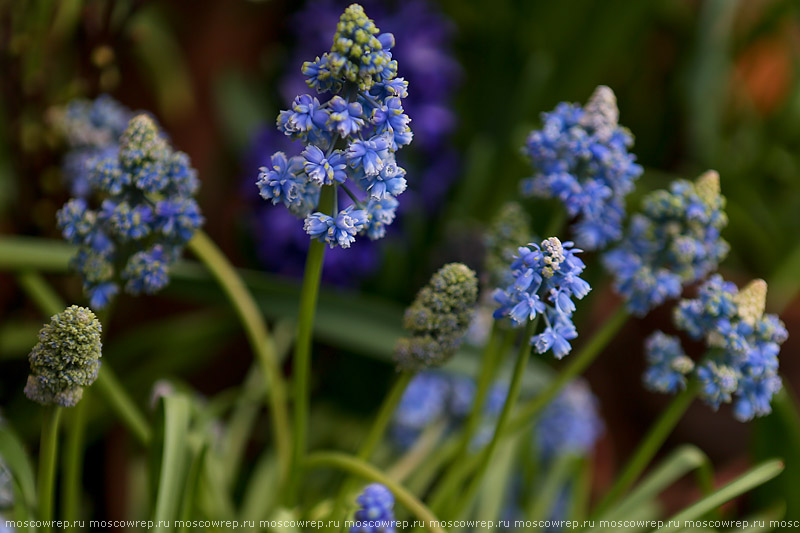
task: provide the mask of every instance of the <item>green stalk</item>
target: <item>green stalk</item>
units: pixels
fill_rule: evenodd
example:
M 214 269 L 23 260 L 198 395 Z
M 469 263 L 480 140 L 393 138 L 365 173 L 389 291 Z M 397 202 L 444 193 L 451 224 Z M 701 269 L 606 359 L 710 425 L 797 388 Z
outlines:
M 138 409 L 133 401 L 121 385 L 107 362 L 103 362 L 96 382 L 97 388 L 111 407 L 128 427 L 131 432 L 144 447 L 148 444 L 150 437 L 150 430 L 145 417 Z M 66 306 L 59 296 L 39 273 L 28 271 L 18 273 L 17 280 L 20 285 L 44 314 L 51 316 L 63 311 Z
M 561 391 L 566 385 L 585 370 L 603 350 L 625 324 L 629 316 L 624 307 L 620 307 L 574 356 L 570 356 L 568 365 L 558 375 L 543 392 L 521 406 L 518 413 L 509 423 L 507 429 L 508 433 L 515 433 L 529 427 L 541 410 L 551 402 Z
M 40 452 L 38 469 L 38 496 L 39 510 L 38 519 L 42 521 L 41 533 L 50 533 L 51 529 L 49 522 L 53 520 L 53 505 L 58 443 L 58 428 L 62 409 L 58 406 L 52 405 L 44 408 L 40 446 Z
M 456 502 L 454 512 L 449 516 L 460 517 L 463 511 L 470 507 L 480 487 L 481 483 L 488 468 L 495 450 L 505 429 L 520 393 L 523 379 L 532 348 L 529 339 L 535 332 L 538 323 L 538 319 L 528 323 L 521 341 L 519 350 L 507 397 L 500 415 L 491 440 L 487 448 L 483 451 L 475 473 L 468 485 L 462 497 Z
M 488 342 L 482 356 L 482 362 L 477 379 L 476 395 L 469 415 L 466 421 L 458 443 L 458 447 L 452 463 L 453 467 L 449 468 L 433 493 L 430 500 L 433 507 L 438 508 L 443 505 L 448 498 L 453 495 L 451 489 L 459 484 L 463 473 L 462 468 L 469 453 L 469 446 L 481 420 L 484 405 L 499 363 L 510 348 L 515 338 L 514 332 L 507 332 L 504 336 L 501 329 L 495 322 Z
M 402 397 L 407 387 L 414 375 L 414 372 L 404 371 L 395 380 L 389 392 L 385 397 L 376 417 L 366 437 L 358 450 L 356 457 L 361 460 L 368 461 L 383 436 Z M 330 516 L 334 519 L 342 516 L 344 512 L 345 502 L 348 493 L 352 491 L 355 483 L 353 479 L 346 479 L 339 491 Z
M 67 432 L 67 439 L 64 451 L 63 477 L 62 482 L 62 517 L 67 523 L 66 531 L 77 531 L 72 523 L 80 517 L 80 495 L 82 491 L 81 481 L 83 465 L 84 441 L 88 405 L 90 401 L 90 394 L 86 391 L 81 401 L 72 409 Z
M 146 447 L 151 439 L 151 431 L 146 418 L 126 392 L 113 370 L 107 363 L 103 362 L 96 381 L 94 385 L 97 391 L 102 395 L 111 408 L 141 445 Z
M 644 439 L 640 443 L 632 457 L 628 461 L 621 474 L 617 476 L 615 482 L 598 505 L 593 511 L 592 516 L 600 516 L 623 495 L 639 477 L 648 465 L 698 394 L 699 385 L 695 380 L 691 380 L 682 392 L 675 396 L 656 423 L 650 429 Z
M 368 463 L 353 456 L 337 452 L 318 452 L 309 455 L 305 461 L 305 466 L 309 468 L 328 467 L 336 468 L 368 480 L 382 484 L 388 488 L 394 495 L 397 501 L 423 522 L 425 528 L 432 533 L 445 533 L 438 519 L 424 504 L 405 488 Z
M 325 243 L 311 239 L 305 266 L 303 281 L 301 288 L 297 335 L 294 354 L 293 381 L 294 417 L 294 439 L 291 460 L 290 478 L 287 495 L 289 503 L 294 503 L 297 497 L 303 459 L 307 450 L 307 441 L 309 401 L 309 386 L 313 327 L 324 259 Z M 320 211 L 325 212 L 330 211 L 333 206 L 333 187 L 323 187 L 319 203 Z
M 272 339 L 254 298 L 245 285 L 238 273 L 214 242 L 203 232 L 197 231 L 188 246 L 199 260 L 203 262 L 225 293 L 236 312 L 245 330 L 249 343 L 264 373 L 271 410 L 271 418 L 275 442 L 281 468 L 281 482 L 286 481 L 288 474 L 288 468 L 291 455 L 291 438 L 283 379 Z
M 531 501 L 528 510 L 527 519 L 536 523 L 544 520 L 548 518 L 548 513 L 559 496 L 559 492 L 563 489 L 566 481 L 579 458 L 567 453 L 559 456 L 552 461 L 545 473 L 543 481 L 535 496 Z

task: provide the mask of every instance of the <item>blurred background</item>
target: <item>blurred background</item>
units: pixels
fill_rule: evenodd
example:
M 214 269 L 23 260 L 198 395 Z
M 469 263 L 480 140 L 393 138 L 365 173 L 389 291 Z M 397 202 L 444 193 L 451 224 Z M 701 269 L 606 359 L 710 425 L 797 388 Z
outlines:
M 433 271 L 446 261 L 459 260 L 480 268 L 482 230 L 505 201 L 518 197 L 518 183 L 532 172 L 519 150 L 528 132 L 540 125 L 539 115 L 561 101 L 584 102 L 598 84 L 609 85 L 617 94 L 621 122 L 635 134 L 634 152 L 645 171 L 627 205 L 634 212 L 644 193 L 711 168 L 719 170 L 730 222 L 724 233 L 732 248 L 720 271 L 740 285 L 757 276 L 770 282 L 767 311 L 779 313 L 791 332 L 780 357 L 788 393 L 800 389 L 800 297 L 800 4 L 792 0 L 513 1 L 413 0 L 395 2 L 370 0 L 362 3 L 380 28 L 395 33 L 400 74 L 410 81 L 408 106 L 416 139 L 400 158 L 409 175 L 410 191 L 401 198 L 401 214 L 385 240 L 327 254 L 315 364 L 314 401 L 322 407 L 319 423 L 358 424 L 380 399 L 391 377 L 390 348 L 399 331 L 401 311 Z M 295 150 L 274 130 L 275 117 L 303 88 L 299 65 L 328 49 L 344 0 L 264 1 L 0 0 L 0 233 L 58 238 L 54 213 L 70 195 L 69 171 L 61 164 L 69 147 L 52 118 L 71 100 L 109 94 L 132 110 L 147 110 L 157 117 L 177 148 L 189 154 L 201 180 L 200 203 L 207 221 L 205 228 L 238 266 L 269 273 L 253 282 L 270 319 L 292 318 L 307 242 L 298 220 L 258 198 L 254 180 L 274 150 Z M 244 377 L 252 357 L 234 319 L 211 284 L 177 278 L 161 296 L 141 298 L 121 297 L 107 331 L 106 355 L 144 403 L 156 378 L 175 377 L 210 395 L 237 385 Z M 597 449 L 596 489 L 600 491 L 668 400 L 642 388 L 642 339 L 655 328 L 671 330 L 669 305 L 632 321 L 587 373 L 599 401 L 607 430 Z M 689 412 L 668 443 L 692 442 L 710 454 L 722 481 L 744 470 L 757 457 L 800 455 L 800 436 L 788 433 L 797 412 L 786 401 L 770 417 L 745 425 L 698 404 Z M 27 352 L 42 321 L 8 274 L 0 274 L 0 406 L 22 434 L 34 435 L 33 408 L 22 396 Z M 583 339 L 619 304 L 594 257 L 586 257 L 594 290 L 578 318 Z M 90 437 L 95 456 L 90 481 L 101 495 L 126 442 L 123 432 L 113 426 Z M 800 518 L 800 456 L 781 477 L 750 497 L 769 502 L 778 493 L 787 500 L 787 518 Z M 77 277 L 54 273 L 48 277 L 70 301 L 83 302 Z M 557 206 L 541 200 L 526 200 L 540 234 Z M 677 486 L 664 503 L 677 509 L 697 494 Z M 113 516 L 117 488 L 94 504 Z M 347 309 L 350 322 L 336 321 L 340 310 Z

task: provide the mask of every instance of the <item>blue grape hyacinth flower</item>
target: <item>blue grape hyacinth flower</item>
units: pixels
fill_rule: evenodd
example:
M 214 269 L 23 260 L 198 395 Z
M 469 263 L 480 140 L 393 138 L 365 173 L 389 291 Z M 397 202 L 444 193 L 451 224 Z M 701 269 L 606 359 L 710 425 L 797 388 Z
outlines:
M 71 264 L 82 275 L 84 288 L 93 309 L 103 309 L 119 291 L 121 283 L 129 294 L 156 293 L 168 283 L 169 268 L 179 257 L 183 248 L 204 221 L 194 196 L 199 186 L 195 171 L 191 166 L 188 156 L 171 148 L 151 117 L 142 114 L 132 118 L 120 139 L 119 148 L 112 155 L 95 158 L 90 165 L 89 182 L 99 204 L 95 209 L 90 207 L 89 199 L 75 198 L 68 201 L 57 214 L 57 221 L 65 240 L 80 247 Z
M 615 279 L 615 289 L 625 299 L 628 309 L 635 315 L 642 316 L 668 299 L 679 298 L 683 287 L 703 278 L 715 269 L 728 253 L 729 246 L 720 234 L 728 221 L 724 210 L 725 199 L 720 192 L 719 175 L 714 171 L 707 171 L 694 182 L 675 180 L 668 190 L 659 190 L 648 195 L 643 202 L 643 212 L 632 217 L 624 239 L 618 246 L 603 255 L 603 264 Z
M 302 70 L 308 85 L 328 99 L 322 102 L 316 97 L 305 94 L 296 97 L 291 108 L 280 112 L 277 122 L 278 129 L 291 139 L 305 143 L 305 148 L 300 155 L 289 157 L 277 152 L 273 157 L 272 168 L 262 167 L 257 182 L 261 196 L 275 204 L 281 203 L 298 216 L 305 218 L 304 229 L 309 236 L 333 247 L 349 248 L 359 235 L 365 235 L 370 239 L 381 239 L 395 217 L 396 197 L 406 190 L 405 170 L 395 161 L 395 152 L 412 141 L 410 119 L 403 109 L 402 99 L 408 95 L 407 82 L 397 76 L 397 64 L 390 51 L 395 41 L 391 33 L 381 33 L 359 4 L 351 4 L 341 15 L 330 51 L 304 64 Z M 322 187 L 333 187 L 334 200 L 331 214 L 318 211 Z M 340 210 L 338 195 L 339 188 L 343 188 L 352 202 Z
M 538 353 L 544 353 L 551 350 L 556 358 L 561 359 L 571 351 L 570 341 L 578 336 L 571 317 L 575 309 L 573 298 L 582 299 L 591 291 L 590 285 L 580 277 L 586 265 L 576 256 L 581 250 L 573 248 L 573 242 L 562 243 L 556 236 L 543 240 L 541 245 L 534 243 L 518 249 L 518 254 L 511 265 L 512 281 L 505 289 L 498 289 L 493 296 L 499 305 L 494 314 L 495 319 L 509 319 L 512 327 L 520 327 L 539 316 L 544 319 L 545 327 L 543 332 L 532 337 L 530 341 Z
M 585 455 L 589 453 L 604 430 L 604 425 L 599 412 L 598 401 L 585 381 L 579 380 L 571 383 L 543 410 L 537 422 L 534 434 L 537 448 L 543 460 L 549 460 L 562 454 Z
M 646 345 L 648 362 L 652 365 L 645 374 L 645 381 L 651 388 L 664 392 L 674 392 L 685 385 L 685 375 L 693 373 L 700 386 L 700 397 L 715 410 L 723 403 L 733 403 L 735 417 L 742 422 L 771 413 L 771 398 L 781 389 L 782 383 L 778 373 L 780 346 L 789 336 L 778 316 L 764 313 L 767 285 L 763 280 L 755 280 L 740 290 L 717 274 L 700 286 L 698 298 L 682 300 L 675 309 L 674 319 L 676 326 L 694 339 L 704 341 L 708 349 L 706 356 L 695 365 L 688 361 L 677 338 L 656 331 L 648 340 Z
M 628 130 L 618 125 L 619 113 L 614 92 L 606 86 L 598 86 L 585 106 L 566 103 L 559 104 L 554 111 L 542 115 L 543 127 L 530 133 L 523 152 L 531 161 L 535 174 L 521 183 L 523 195 L 556 198 L 562 202 L 569 216 L 577 219 L 572 228 L 578 245 L 587 250 L 599 249 L 620 238 L 625 214 L 625 196 L 633 189 L 634 181 L 642 174 L 642 168 L 635 161 L 635 156 L 627 151 L 633 145 L 633 138 Z
M 376 482 L 365 487 L 363 491 L 357 498 L 359 508 L 354 515 L 354 525 L 350 527 L 350 533 L 395 533 L 396 524 L 394 512 L 394 495 L 383 485 Z

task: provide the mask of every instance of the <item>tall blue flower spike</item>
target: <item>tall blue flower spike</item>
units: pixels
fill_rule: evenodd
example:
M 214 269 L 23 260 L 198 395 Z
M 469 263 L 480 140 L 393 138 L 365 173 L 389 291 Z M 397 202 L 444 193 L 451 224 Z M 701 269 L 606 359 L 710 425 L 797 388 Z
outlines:
M 625 214 L 625 196 L 633 189 L 634 181 L 642 174 L 642 168 L 635 161 L 635 156 L 627 151 L 633 145 L 633 137 L 627 129 L 618 125 L 619 113 L 614 92 L 606 86 L 598 86 L 584 107 L 576 104 L 560 103 L 553 112 L 542 114 L 543 127 L 530 133 L 522 153 L 529 156 L 535 175 L 520 184 L 524 195 L 560 199 L 569 215 L 576 218 L 573 230 L 578 245 L 589 250 L 599 249 L 620 238 Z
M 84 307 L 72 306 L 53 317 L 39 332 L 39 340 L 29 355 L 31 370 L 24 392 L 28 398 L 44 405 L 75 406 L 82 397 L 84 387 L 90 386 L 96 379 L 99 371 L 102 345 L 101 337 L 102 326 L 92 311 Z
M 109 96 L 104 94 L 94 100 L 78 99 L 72 101 L 53 115 L 55 125 L 70 146 L 69 152 L 65 155 L 62 166 L 63 175 L 73 197 L 83 198 L 91 194 L 91 185 L 89 179 L 90 163 L 93 159 L 113 156 L 118 150 L 119 139 L 133 115 L 132 111 Z
M 494 296 L 499 306 L 494 313 L 495 319 L 509 319 L 512 327 L 521 327 L 540 315 L 544 320 L 545 328 L 542 333 L 531 337 L 530 341 L 539 354 L 551 350 L 556 358 L 561 359 L 571 351 L 569 340 L 576 338 L 578 334 L 571 317 L 575 309 L 573 298 L 581 299 L 591 291 L 590 285 L 580 277 L 586 265 L 576 256 L 581 250 L 573 248 L 573 242 L 562 243 L 557 237 L 551 237 L 538 244 L 532 243 L 526 247 L 520 247 L 514 261 L 511 265 L 512 281 L 505 289 L 498 289 Z
M 764 314 L 767 286 L 763 280 L 755 280 L 741 290 L 718 275 L 714 275 L 700 287 L 698 299 L 681 300 L 675 310 L 674 321 L 679 329 L 686 331 L 691 338 L 704 341 L 709 350 L 704 359 L 695 365 L 685 355 L 677 338 L 656 331 L 646 342 L 647 359 L 650 366 L 645 374 L 645 383 L 649 388 L 662 392 L 675 392 L 685 386 L 687 375 L 693 372 L 700 385 L 700 397 L 715 410 L 723 403 L 733 403 L 735 417 L 742 422 L 771 413 L 771 398 L 783 387 L 778 372 L 780 346 L 788 337 L 787 330 L 776 315 Z
M 679 298 L 683 287 L 701 279 L 714 270 L 727 254 L 730 246 L 721 238 L 721 232 L 728 222 L 724 209 L 725 199 L 720 193 L 719 175 L 714 171 L 707 171 L 694 182 L 675 180 L 668 190 L 659 190 L 648 195 L 643 202 L 643 212 L 632 217 L 624 239 L 618 246 L 603 255 L 603 264 L 615 278 L 615 289 L 625 299 L 628 310 L 641 317 L 668 299 Z
M 405 170 L 396 163 L 394 152 L 411 142 L 410 118 L 403 112 L 402 99 L 407 96 L 407 82 L 397 76 L 397 65 L 389 51 L 394 44 L 393 34 L 381 33 L 359 4 L 351 4 L 341 16 L 330 52 L 302 65 L 308 86 L 331 98 L 323 102 L 309 94 L 297 96 L 289 109 L 280 112 L 277 122 L 280 132 L 307 145 L 300 156 L 287 157 L 282 151 L 272 155 L 272 167 L 262 167 L 256 184 L 263 198 L 275 204 L 282 203 L 297 216 L 305 218 L 304 229 L 309 236 L 333 247 L 349 248 L 360 234 L 374 240 L 382 238 L 395 216 L 397 198 L 406 188 Z M 340 210 L 338 199 L 334 200 L 332 214 L 317 212 L 321 187 L 333 187 L 335 199 L 339 188 L 343 187 L 353 203 Z
M 571 383 L 543 410 L 537 422 L 534 434 L 538 451 L 545 461 L 563 454 L 585 455 L 589 453 L 605 429 L 599 412 L 598 401 L 585 381 L 579 380 Z
M 71 264 L 83 275 L 84 288 L 93 309 L 103 309 L 119 291 L 121 282 L 129 294 L 156 293 L 169 282 L 168 269 L 179 257 L 183 248 L 204 221 L 194 197 L 200 183 L 187 155 L 173 150 L 149 116 L 142 114 L 133 118 L 121 137 L 118 151 L 111 156 L 95 158 L 91 163 L 90 184 L 99 201 L 97 208 L 91 209 L 88 199 L 76 198 L 69 200 L 57 214 L 58 225 L 67 241 L 80 247 Z
M 356 512 L 354 518 L 355 524 L 349 529 L 350 533 L 394 533 L 396 524 L 394 512 L 394 495 L 383 485 L 376 482 L 365 487 L 363 491 L 357 498 L 359 508 Z

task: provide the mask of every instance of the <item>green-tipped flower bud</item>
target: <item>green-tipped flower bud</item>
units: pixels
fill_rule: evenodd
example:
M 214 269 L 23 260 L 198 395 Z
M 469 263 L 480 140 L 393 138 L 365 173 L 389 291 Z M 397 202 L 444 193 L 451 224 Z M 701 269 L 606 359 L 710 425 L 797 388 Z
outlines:
M 452 357 L 460 345 L 466 333 L 474 311 L 478 293 L 476 273 L 462 263 L 450 263 L 441 268 L 431 279 L 427 286 L 420 291 L 412 304 L 406 311 L 404 318 L 404 327 L 409 334 L 397 342 L 395 349 L 395 360 L 400 368 L 406 370 L 416 370 L 428 367 L 439 366 Z
M 767 283 L 761 279 L 757 279 L 752 281 L 742 289 L 738 293 L 734 298 L 738 308 L 738 313 L 742 320 L 752 326 L 763 316 L 765 308 L 767 291 Z
M 515 202 L 509 202 L 502 207 L 491 223 L 485 238 L 486 255 L 485 262 L 485 268 L 489 278 L 489 285 L 492 289 L 509 285 L 510 267 L 519 247 L 535 240 L 530 229 L 531 221 L 529 216 L 520 204 Z
M 101 339 L 102 325 L 91 310 L 77 306 L 72 306 L 52 317 L 50 322 L 39 331 L 39 341 L 34 347 L 29 356 L 31 371 L 24 391 L 28 398 L 44 405 L 54 404 L 66 407 L 74 406 L 83 396 L 83 388 L 93 384 L 99 372 L 102 343 Z

